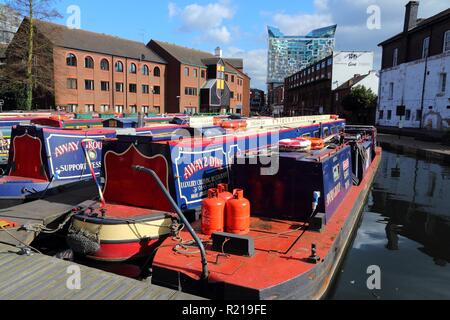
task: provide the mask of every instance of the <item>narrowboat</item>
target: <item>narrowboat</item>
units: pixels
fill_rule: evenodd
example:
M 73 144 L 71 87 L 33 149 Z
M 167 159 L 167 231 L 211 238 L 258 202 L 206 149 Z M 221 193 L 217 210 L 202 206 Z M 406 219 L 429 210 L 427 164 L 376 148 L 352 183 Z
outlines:
M 116 139 L 103 142 L 102 175 L 105 182 L 100 200 L 81 204 L 72 220 L 67 242 L 76 253 L 95 260 L 106 261 L 122 261 L 150 255 L 165 239 L 182 227 L 175 209 L 165 195 L 165 190 L 169 193 L 177 208 L 194 221 L 208 190 L 222 183 L 229 183 L 231 163 L 236 156 L 242 154 L 253 154 L 277 145 L 280 140 L 301 137 L 311 137 L 326 134 L 330 136 L 343 130 L 346 121 L 329 116 L 319 116 L 277 119 L 269 118 L 248 119 L 245 128 L 229 129 L 229 123 L 223 126 L 213 117 L 191 117 L 189 127 L 181 128 L 173 135 L 118 135 Z M 140 166 L 153 169 L 162 182 L 163 189 L 158 189 L 158 184 L 143 172 L 134 170 L 132 166 Z
M 82 142 L 90 140 L 85 147 L 88 151 L 95 171 L 99 172 L 101 164 L 101 155 L 102 139 L 115 137 L 116 133 L 114 130 L 98 130 L 94 129 L 80 130 L 67 130 L 36 126 L 17 126 L 12 129 L 11 145 L 7 167 L 5 173 L 0 179 L 0 202 L 12 203 L 38 199 L 60 187 L 72 184 L 91 177 L 91 173 L 87 167 L 85 153 Z
M 187 224 L 174 236 L 166 238 L 157 250 L 152 263 L 152 283 L 211 299 L 242 300 L 312 300 L 324 298 L 335 276 L 356 228 L 380 162 L 382 151 L 373 143 L 376 139 L 376 129 L 369 127 L 350 127 L 348 132 L 339 134 L 330 139 L 325 139 L 325 146 L 298 151 L 297 145 L 292 142 L 292 151 L 287 147 L 294 139 L 279 141 L 285 145 L 284 151 L 272 150 L 272 155 L 279 157 L 279 166 L 275 172 L 264 174 L 265 165 L 258 155 L 243 156 L 239 154 L 229 169 L 230 185 L 234 191 L 229 201 L 220 201 L 219 197 L 203 202 L 202 218 Z M 212 234 L 205 232 L 214 226 Z

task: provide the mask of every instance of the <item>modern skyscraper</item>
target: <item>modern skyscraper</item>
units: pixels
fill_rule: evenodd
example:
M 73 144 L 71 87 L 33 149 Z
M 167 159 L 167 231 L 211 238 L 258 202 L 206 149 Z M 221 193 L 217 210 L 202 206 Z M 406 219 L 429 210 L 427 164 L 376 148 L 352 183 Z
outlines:
M 269 26 L 268 29 L 269 38 L 268 65 L 268 77 L 267 81 L 268 85 L 269 100 L 269 104 L 272 104 L 271 93 L 275 87 L 283 84 L 285 78 L 305 68 L 309 65 L 330 55 L 334 51 L 335 43 L 335 34 L 337 26 L 335 25 L 314 30 L 305 36 L 286 36 L 277 28 Z

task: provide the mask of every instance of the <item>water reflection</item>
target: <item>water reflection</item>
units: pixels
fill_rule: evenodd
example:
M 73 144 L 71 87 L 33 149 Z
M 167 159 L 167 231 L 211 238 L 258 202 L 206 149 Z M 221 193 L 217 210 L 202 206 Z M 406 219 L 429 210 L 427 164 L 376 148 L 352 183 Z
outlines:
M 383 159 L 362 223 L 353 245 L 343 265 L 341 274 L 330 297 L 336 299 L 372 299 L 376 297 L 383 299 L 450 299 L 450 167 L 387 152 L 384 152 Z M 382 290 L 373 293 L 367 289 L 367 268 L 372 265 L 379 265 L 382 271 Z

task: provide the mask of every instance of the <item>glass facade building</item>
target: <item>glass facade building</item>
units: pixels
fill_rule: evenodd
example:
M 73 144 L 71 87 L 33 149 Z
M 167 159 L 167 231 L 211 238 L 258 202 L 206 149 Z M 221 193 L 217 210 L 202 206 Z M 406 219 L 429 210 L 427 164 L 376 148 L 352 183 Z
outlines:
M 314 30 L 305 36 L 285 36 L 278 28 L 268 26 L 269 40 L 268 65 L 268 77 L 267 81 L 270 87 L 274 87 L 278 84 L 284 83 L 285 78 L 307 67 L 307 66 L 332 54 L 335 46 L 335 34 L 337 25 L 331 26 Z

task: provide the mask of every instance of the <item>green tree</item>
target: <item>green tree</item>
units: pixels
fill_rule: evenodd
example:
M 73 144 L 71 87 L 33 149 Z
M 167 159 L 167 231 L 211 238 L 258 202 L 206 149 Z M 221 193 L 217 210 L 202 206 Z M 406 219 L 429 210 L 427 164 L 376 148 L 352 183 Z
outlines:
M 342 101 L 342 105 L 344 109 L 350 117 L 349 121 L 350 120 L 355 123 L 359 123 L 368 124 L 374 121 L 374 116 L 375 116 L 378 98 L 377 96 L 371 89 L 361 85 L 354 87 L 348 95 L 344 97 Z

